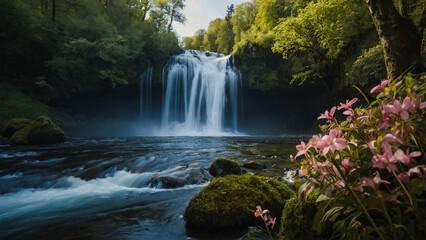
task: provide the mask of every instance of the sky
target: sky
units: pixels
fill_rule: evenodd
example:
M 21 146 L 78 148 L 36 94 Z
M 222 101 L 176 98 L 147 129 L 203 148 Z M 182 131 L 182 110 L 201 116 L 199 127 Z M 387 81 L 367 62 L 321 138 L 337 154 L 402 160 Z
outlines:
M 218 17 L 223 18 L 226 14 L 227 6 L 232 4 L 237 5 L 243 2 L 250 1 L 248 0 L 186 0 L 186 6 L 183 11 L 183 14 L 186 16 L 187 20 L 185 24 L 173 23 L 173 26 L 176 32 L 182 37 L 192 37 L 195 32 L 200 29 L 207 29 L 210 22 L 211 21 Z

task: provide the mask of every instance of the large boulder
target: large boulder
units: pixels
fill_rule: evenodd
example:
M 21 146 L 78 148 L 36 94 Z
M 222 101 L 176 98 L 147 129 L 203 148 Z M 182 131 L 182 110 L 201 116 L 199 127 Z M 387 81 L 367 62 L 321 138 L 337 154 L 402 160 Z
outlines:
M 219 177 L 232 174 L 241 175 L 241 168 L 239 164 L 236 161 L 222 158 L 217 158 L 212 164 L 209 169 L 210 174 L 215 177 Z
M 316 202 L 317 197 L 312 194 L 306 199 L 301 201 L 296 197 L 292 198 L 286 202 L 283 212 L 280 224 L 279 239 L 293 240 L 304 239 L 308 240 L 323 239 L 329 239 L 331 236 L 330 231 L 326 231 L 323 235 L 319 235 L 314 231 L 312 229 L 313 224 L 318 207 L 318 205 Z
M 266 168 L 266 165 L 265 164 L 261 164 L 257 162 L 253 161 L 249 161 L 249 162 L 244 163 L 243 167 L 246 168 L 254 170 L 261 170 Z
M 15 132 L 9 140 L 10 145 L 25 145 L 48 144 L 63 143 L 70 138 L 64 133 L 62 129 L 55 124 L 49 117 L 45 116 L 40 116 L 25 127 Z
M 256 206 L 260 205 L 264 209 L 269 209 L 271 214 L 279 220 L 286 200 L 294 196 L 294 192 L 285 184 L 276 180 L 269 178 L 244 174 L 246 175 L 230 175 L 216 178 L 198 194 L 193 197 L 186 209 L 184 216 L 188 227 L 193 227 L 205 229 L 233 229 L 242 227 L 246 227 L 262 223 L 262 221 L 254 216 Z
M 2 129 L 0 133 L 0 135 L 5 137 L 8 138 L 12 137 L 13 134 L 17 131 L 25 127 L 31 123 L 32 121 L 32 120 L 24 118 L 13 118 L 15 119 L 11 119 Z

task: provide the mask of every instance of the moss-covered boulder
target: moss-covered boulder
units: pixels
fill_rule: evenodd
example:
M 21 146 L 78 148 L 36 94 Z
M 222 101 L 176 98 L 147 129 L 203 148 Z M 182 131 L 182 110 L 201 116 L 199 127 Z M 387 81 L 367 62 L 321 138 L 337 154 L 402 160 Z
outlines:
M 280 224 L 279 239 L 292 240 L 306 239 L 307 240 L 321 239 L 321 236 L 319 236 L 312 230 L 312 227 L 317 209 L 316 197 L 310 195 L 306 200 L 302 201 L 295 197 L 287 201 L 284 208 Z
M 32 121 L 32 120 L 24 118 L 13 118 L 15 119 L 11 119 L 1 130 L 0 135 L 6 137 L 6 138 L 10 138 L 15 132 L 25 127 L 31 123 Z
M 244 163 L 243 167 L 254 170 L 261 170 L 266 168 L 266 165 L 265 164 L 261 164 L 257 162 L 253 161 L 249 161 L 249 162 Z
M 219 177 L 228 175 L 233 174 L 240 175 L 242 174 L 240 165 L 236 162 L 236 161 L 223 158 L 217 158 L 212 164 L 209 169 L 209 173 L 213 176 L 215 177 Z
M 63 131 L 63 130 L 54 123 L 49 117 L 45 116 L 40 116 L 25 127 L 15 132 L 9 140 L 10 145 L 26 145 L 47 144 L 62 143 L 68 140 L 69 138 Z
M 235 175 L 231 175 L 216 178 L 198 194 L 193 197 L 185 211 L 184 217 L 188 227 L 194 227 L 206 229 L 231 229 L 250 226 L 262 223 L 262 221 L 254 216 L 255 208 L 259 205 L 264 209 L 269 209 L 272 216 L 277 217 L 279 220 L 286 201 L 294 196 L 294 192 L 285 184 L 276 180 L 269 178 L 244 174 L 239 176 Z

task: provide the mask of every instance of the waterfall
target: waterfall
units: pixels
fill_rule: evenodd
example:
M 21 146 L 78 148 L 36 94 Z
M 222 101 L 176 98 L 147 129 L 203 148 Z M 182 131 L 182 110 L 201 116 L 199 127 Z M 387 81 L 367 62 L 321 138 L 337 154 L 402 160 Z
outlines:
M 146 123 L 151 120 L 152 116 L 151 108 L 152 102 L 152 70 L 153 70 L 152 66 L 150 66 L 141 74 L 140 79 L 140 119 L 142 126 Z
M 191 50 L 187 50 L 180 54 L 172 57 L 167 65 L 163 68 L 162 87 L 162 102 L 160 135 L 217 135 L 234 134 L 238 132 L 238 123 L 241 111 L 240 107 L 241 97 L 241 76 L 239 71 L 235 66 L 232 56 L 228 56 L 218 53 L 204 52 Z M 145 91 L 145 87 L 141 92 Z

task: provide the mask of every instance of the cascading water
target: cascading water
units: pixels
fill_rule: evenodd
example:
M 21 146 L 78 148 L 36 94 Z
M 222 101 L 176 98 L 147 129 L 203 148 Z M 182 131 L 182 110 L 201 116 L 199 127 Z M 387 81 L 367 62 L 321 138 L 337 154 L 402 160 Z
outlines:
M 161 124 L 159 135 L 218 135 L 235 134 L 238 130 L 238 119 L 240 115 L 241 75 L 233 61 L 233 56 L 228 56 L 218 53 L 205 52 L 190 50 L 186 50 L 182 54 L 172 57 L 170 61 L 163 70 L 163 78 Z M 146 90 L 147 84 L 141 84 L 141 96 Z M 141 106 L 147 104 L 141 102 Z
M 140 116 L 141 124 L 143 125 L 152 118 L 151 106 L 152 104 L 152 70 L 153 70 L 152 66 L 149 66 L 146 71 L 143 72 L 140 77 Z

